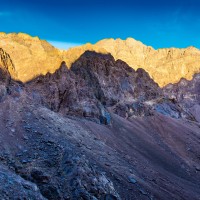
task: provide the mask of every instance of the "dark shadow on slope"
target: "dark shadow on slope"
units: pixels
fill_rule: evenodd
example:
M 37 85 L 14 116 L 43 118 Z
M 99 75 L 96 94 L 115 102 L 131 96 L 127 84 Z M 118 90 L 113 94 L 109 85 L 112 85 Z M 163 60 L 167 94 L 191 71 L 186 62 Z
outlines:
M 124 104 L 126 105 L 131 104 L 136 100 L 143 101 L 156 98 L 161 95 L 162 92 L 158 85 L 149 76 L 143 69 L 134 70 L 124 62 L 120 60 L 115 61 L 113 57 L 109 54 L 106 55 L 94 52 L 87 51 L 80 56 L 80 57 L 77 61 L 73 63 L 70 69 L 67 69 L 64 62 L 62 63 L 60 68 L 53 74 L 48 73 L 47 75 L 38 77 L 25 84 L 27 89 L 27 90 L 36 102 L 40 103 L 57 112 L 63 113 L 65 115 L 70 115 L 92 119 L 98 122 L 99 120 L 105 124 L 110 124 L 110 116 L 108 110 L 109 107 Z

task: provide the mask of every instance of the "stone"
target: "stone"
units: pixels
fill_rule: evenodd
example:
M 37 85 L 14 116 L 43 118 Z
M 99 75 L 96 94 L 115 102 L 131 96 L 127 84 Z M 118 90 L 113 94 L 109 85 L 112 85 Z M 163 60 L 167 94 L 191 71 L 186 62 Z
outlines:
M 148 194 L 144 189 L 140 188 L 139 190 L 142 195 L 147 195 Z
M 39 189 L 35 184 L 23 179 L 23 178 L 15 174 L 9 170 L 5 167 L 1 165 L 0 166 L 0 193 L 1 199 L 32 199 L 39 200 L 43 200 L 47 199 L 43 197 Z
M 134 184 L 138 182 L 137 181 L 133 176 L 129 176 L 128 178 L 129 182 Z
M 200 171 L 200 166 L 197 166 L 195 167 L 196 171 Z

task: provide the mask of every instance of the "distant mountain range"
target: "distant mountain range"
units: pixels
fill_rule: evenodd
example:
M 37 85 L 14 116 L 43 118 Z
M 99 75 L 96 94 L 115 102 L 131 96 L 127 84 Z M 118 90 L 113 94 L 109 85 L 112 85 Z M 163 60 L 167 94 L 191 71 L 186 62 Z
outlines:
M 45 75 L 48 72 L 53 73 L 57 69 L 58 69 L 62 61 L 65 61 L 68 68 L 87 50 L 94 51 L 101 53 L 109 53 L 117 60 L 119 59 L 125 62 L 134 69 L 141 68 L 148 72 L 151 77 L 162 87 L 170 83 L 177 83 L 181 78 L 185 78 L 191 80 L 194 74 L 200 72 L 200 50 L 194 47 L 189 47 L 184 49 L 172 48 L 160 49 L 156 50 L 137 41 L 132 38 L 127 38 L 126 40 L 116 39 L 105 39 L 100 41 L 93 45 L 89 43 L 81 46 L 72 48 L 66 51 L 57 49 L 49 44 L 49 43 L 36 37 L 32 37 L 26 34 L 21 33 L 17 34 L 13 33 L 10 34 L 0 33 L 0 46 L 5 52 L 9 54 L 14 64 L 17 76 L 16 78 L 24 82 L 28 81 L 41 74 Z

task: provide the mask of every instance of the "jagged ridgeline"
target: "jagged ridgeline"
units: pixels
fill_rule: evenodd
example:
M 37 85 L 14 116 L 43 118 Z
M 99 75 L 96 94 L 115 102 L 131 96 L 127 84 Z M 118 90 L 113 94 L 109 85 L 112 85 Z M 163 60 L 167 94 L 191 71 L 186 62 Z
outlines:
M 17 34 L 13 33 L 10 34 L 0 33 L 0 47 L 10 55 L 14 64 L 18 79 L 23 82 L 29 81 L 40 75 L 46 75 L 48 72 L 53 73 L 58 69 L 64 60 L 68 68 L 87 50 L 105 54 L 105 53 L 109 53 L 113 56 L 115 60 L 119 59 L 125 62 L 134 69 L 142 68 L 149 73 L 151 78 L 162 87 L 170 83 L 177 83 L 182 78 L 186 78 L 187 80 L 191 80 L 194 74 L 200 72 L 200 50 L 194 47 L 190 47 L 181 49 L 175 48 L 167 48 L 155 50 L 153 48 L 131 38 L 127 38 L 126 40 L 116 39 L 105 39 L 100 41 L 93 45 L 89 43 L 81 46 L 72 48 L 68 50 L 61 50 L 57 49 L 44 40 L 41 40 L 37 37 L 32 37 L 26 34 L 21 33 Z

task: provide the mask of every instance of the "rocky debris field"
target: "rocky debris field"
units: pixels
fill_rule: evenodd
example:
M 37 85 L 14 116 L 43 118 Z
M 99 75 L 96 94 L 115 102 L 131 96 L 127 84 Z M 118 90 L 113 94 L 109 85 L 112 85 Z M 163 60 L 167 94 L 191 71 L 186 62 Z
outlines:
M 102 200 L 167 199 L 187 199 L 200 200 L 200 127 L 198 111 L 199 105 L 199 76 L 195 75 L 193 80 L 181 82 L 174 85 L 169 85 L 162 89 L 157 85 L 143 69 L 134 70 L 121 60 L 115 61 L 112 56 L 86 51 L 72 66 L 70 70 L 66 68 L 64 61 L 55 73 L 37 77 L 26 83 L 17 82 L 11 79 L 9 71 L 2 67 L 0 87 L 0 195 L 3 199 L 37 199 Z

